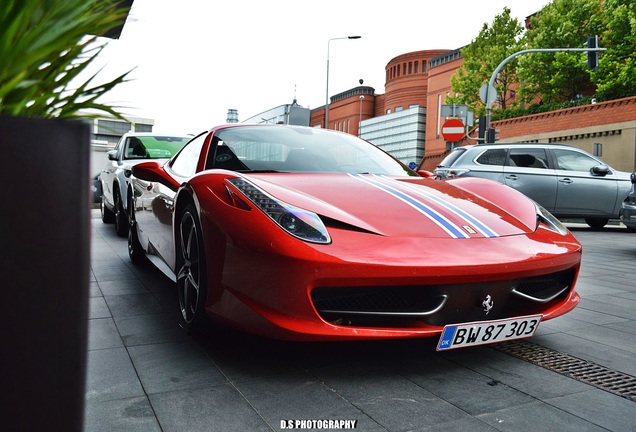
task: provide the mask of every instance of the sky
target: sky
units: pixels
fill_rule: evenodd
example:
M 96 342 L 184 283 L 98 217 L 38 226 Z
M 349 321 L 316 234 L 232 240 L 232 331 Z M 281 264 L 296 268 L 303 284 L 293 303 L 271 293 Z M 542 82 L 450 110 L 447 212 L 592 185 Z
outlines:
M 130 70 L 129 81 L 119 86 L 101 100 L 118 107 L 126 115 L 154 119 L 153 131 L 163 133 L 197 133 L 226 122 L 228 109 L 237 109 L 240 122 L 276 106 L 291 103 L 295 98 L 301 106 L 313 109 L 325 105 L 327 93 L 327 60 L 329 60 L 329 96 L 357 87 L 361 78 L 379 94 L 385 93 L 385 67 L 395 57 L 412 51 L 461 48 L 477 37 L 484 24 L 491 25 L 495 17 L 507 6 L 520 22 L 546 5 L 551 0 L 465 0 L 445 1 L 407 0 L 384 2 L 364 0 L 322 0 L 318 2 L 299 0 L 281 0 L 269 2 L 257 0 L 134 0 L 132 9 L 119 39 L 109 41 L 95 63 L 96 82 L 107 80 Z M 361 39 L 336 39 L 356 35 Z

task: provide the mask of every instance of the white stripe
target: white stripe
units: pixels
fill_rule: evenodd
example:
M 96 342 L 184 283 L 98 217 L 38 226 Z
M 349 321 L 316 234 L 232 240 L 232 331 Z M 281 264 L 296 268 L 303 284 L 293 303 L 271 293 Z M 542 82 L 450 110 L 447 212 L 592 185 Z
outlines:
M 442 133 L 446 134 L 451 133 L 464 133 L 464 128 L 462 127 L 445 127 L 442 129 Z
M 389 195 L 401 201 L 425 216 L 454 238 L 469 238 L 469 236 L 459 227 L 443 215 L 421 201 L 406 193 L 398 189 L 370 178 L 365 178 L 358 174 L 347 174 L 380 190 Z M 416 205 L 399 196 L 401 194 L 419 205 Z
M 473 215 L 448 202 L 442 198 L 438 197 L 431 193 L 423 190 L 414 185 L 391 178 L 386 176 L 382 176 L 383 178 L 397 182 L 417 195 L 430 199 L 437 203 L 465 221 L 473 228 L 486 237 L 499 237 L 499 234 L 485 223 Z M 483 230 L 479 225 L 483 226 L 486 231 Z

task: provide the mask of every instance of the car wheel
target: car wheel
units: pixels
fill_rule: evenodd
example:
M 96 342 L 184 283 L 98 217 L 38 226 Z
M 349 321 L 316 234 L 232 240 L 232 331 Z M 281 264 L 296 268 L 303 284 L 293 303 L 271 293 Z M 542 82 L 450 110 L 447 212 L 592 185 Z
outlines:
M 207 280 L 203 242 L 200 223 L 195 209 L 192 205 L 188 205 L 179 219 L 177 238 L 177 286 L 181 326 L 189 332 L 197 332 L 203 329 L 207 321 L 205 314 L 205 307 L 207 296 Z
M 118 236 L 122 237 L 126 237 L 128 233 L 129 225 L 129 221 L 125 211 L 122 203 L 121 198 L 118 193 L 115 198 L 115 212 L 114 214 L 115 230 Z
M 103 223 L 113 223 L 115 220 L 115 215 L 110 209 L 109 210 L 105 204 L 105 200 L 103 196 L 102 194 L 100 206 L 101 212 L 101 218 Z
M 609 219 L 607 218 L 586 218 L 585 221 L 591 228 L 596 229 L 600 229 L 604 227 L 609 221 Z
M 128 233 L 128 250 L 129 256 L 132 262 L 136 264 L 143 264 L 146 262 L 147 258 L 139 240 L 137 230 L 136 223 L 133 223 L 130 227 Z
M 134 208 L 130 205 L 131 203 L 129 201 L 129 220 L 127 223 L 129 224 L 128 235 L 128 250 L 129 256 L 132 262 L 136 264 L 144 264 L 148 261 L 144 250 L 139 240 L 136 222 L 134 218 Z

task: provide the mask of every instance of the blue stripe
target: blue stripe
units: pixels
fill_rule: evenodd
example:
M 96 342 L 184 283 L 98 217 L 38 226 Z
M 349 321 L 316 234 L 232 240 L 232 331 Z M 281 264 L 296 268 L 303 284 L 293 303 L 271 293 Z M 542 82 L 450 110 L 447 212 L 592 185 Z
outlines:
M 421 195 L 425 196 L 457 214 L 469 222 L 479 231 L 485 236 L 490 238 L 499 237 L 499 235 L 482 222 L 460 208 L 430 193 L 423 190 L 415 189 L 411 184 L 400 182 L 406 187 Z M 389 180 L 398 181 L 393 179 Z
M 378 188 L 399 199 L 408 204 L 428 217 L 439 225 L 443 229 L 455 238 L 468 238 L 468 235 L 466 234 L 458 227 L 442 215 L 424 204 L 396 189 L 372 179 L 362 177 L 360 174 L 348 174 L 362 181 Z

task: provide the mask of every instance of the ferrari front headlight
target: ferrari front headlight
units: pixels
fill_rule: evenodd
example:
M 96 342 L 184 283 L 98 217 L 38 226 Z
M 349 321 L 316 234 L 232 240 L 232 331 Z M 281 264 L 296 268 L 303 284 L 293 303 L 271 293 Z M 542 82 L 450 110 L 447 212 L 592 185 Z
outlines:
M 324 224 L 317 214 L 294 206 L 281 201 L 273 197 L 250 182 L 243 178 L 232 178 L 226 180 L 231 184 L 251 202 L 288 233 L 304 241 L 323 244 L 329 244 L 331 240 Z
M 564 236 L 568 234 L 567 228 L 554 216 L 539 204 L 535 202 L 536 211 L 537 215 L 537 229 L 540 224 L 544 224 L 550 229 Z

